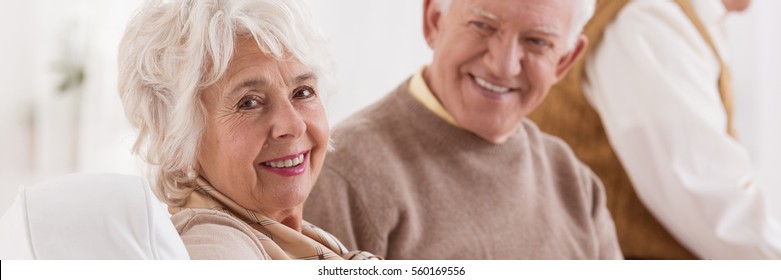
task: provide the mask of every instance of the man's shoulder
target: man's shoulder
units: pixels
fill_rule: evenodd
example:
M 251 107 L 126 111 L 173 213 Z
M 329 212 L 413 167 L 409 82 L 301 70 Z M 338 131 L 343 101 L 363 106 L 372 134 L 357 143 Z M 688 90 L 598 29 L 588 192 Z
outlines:
M 659 34 L 665 34 L 665 36 L 670 36 L 678 33 L 681 35 L 688 35 L 681 33 L 684 29 L 680 27 L 693 25 L 691 21 L 686 15 L 678 4 L 674 1 L 640 0 L 635 0 L 628 3 L 619 13 L 614 20 L 612 25 L 606 30 L 616 30 L 623 33 L 634 34 L 645 37 L 650 36 L 657 39 Z M 669 37 L 665 37 L 669 40 L 656 40 L 660 42 L 665 42 L 670 41 Z
M 366 107 L 354 113 L 346 118 L 334 127 L 332 134 L 335 137 L 347 137 L 353 135 L 371 135 L 385 132 L 400 124 L 403 120 L 404 114 L 400 114 L 404 111 L 403 100 L 404 94 L 409 94 L 406 88 L 408 82 L 404 81 L 396 89 L 387 94 L 383 97 Z
M 403 98 L 405 94 L 409 94 L 405 89 L 408 82 L 403 82 L 399 87 L 371 105 L 349 116 L 332 129 L 331 136 L 333 151 L 329 152 L 329 157 L 357 156 L 362 157 L 368 153 L 375 154 L 385 152 L 387 153 L 400 132 L 409 129 L 408 115 L 405 111 Z
M 558 137 L 544 132 L 532 121 L 528 119 L 524 119 L 522 125 L 529 140 L 530 147 L 532 151 L 542 153 L 546 156 L 560 158 L 558 157 L 563 157 L 569 161 L 579 162 L 575 156 L 571 148 L 565 141 Z
M 564 199 L 563 207 L 572 215 L 579 216 L 584 210 L 593 208 L 592 200 L 594 192 L 602 192 L 600 180 L 587 165 L 580 161 L 566 142 L 559 138 L 541 131 L 532 121 L 524 120 L 524 126 L 529 138 L 531 152 L 534 156 L 535 171 L 538 176 L 551 178 L 550 183 L 551 190 L 558 193 L 557 197 Z
M 332 138 L 335 142 L 359 139 L 365 139 L 365 137 L 373 138 L 387 135 L 389 131 L 393 129 L 397 122 L 398 114 L 392 114 L 387 107 L 392 106 L 390 95 L 348 117 L 333 128 L 332 133 Z M 368 141 L 358 141 L 361 142 L 370 142 Z M 355 143 L 350 143 L 351 146 Z
M 402 125 L 393 124 L 398 120 L 395 116 L 373 111 L 361 112 L 352 119 L 334 128 L 331 139 L 331 149 L 326 157 L 325 166 L 345 177 L 354 171 L 362 170 L 359 173 L 385 169 L 397 162 L 398 153 L 402 153 L 398 141 L 402 141 L 398 134 L 407 129 Z
M 536 124 L 529 120 L 524 119 L 523 126 L 527 135 L 529 143 L 529 148 L 531 152 L 537 160 L 538 167 L 548 171 L 549 174 L 558 178 L 562 181 L 571 181 L 565 184 L 570 187 L 579 185 L 581 184 L 572 184 L 573 179 L 579 183 L 587 183 L 595 177 L 590 170 L 576 155 L 569 145 L 563 140 L 558 137 L 544 132 L 539 129 Z

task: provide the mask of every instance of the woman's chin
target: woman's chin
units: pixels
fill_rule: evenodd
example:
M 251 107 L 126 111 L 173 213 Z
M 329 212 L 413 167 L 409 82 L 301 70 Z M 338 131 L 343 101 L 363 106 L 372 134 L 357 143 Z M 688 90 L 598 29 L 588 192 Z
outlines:
M 279 196 L 273 201 L 277 209 L 284 211 L 300 210 L 307 198 L 311 189 L 311 187 L 304 189 L 300 189 L 297 191 L 292 191 Z

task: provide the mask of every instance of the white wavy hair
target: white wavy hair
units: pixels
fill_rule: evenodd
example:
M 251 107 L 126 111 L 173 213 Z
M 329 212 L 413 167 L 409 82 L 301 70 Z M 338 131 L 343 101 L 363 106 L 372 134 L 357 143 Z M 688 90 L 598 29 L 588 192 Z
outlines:
M 171 1 L 149 1 L 139 9 L 128 24 L 119 48 L 119 94 L 129 121 L 140 132 L 132 150 L 149 165 L 148 175 L 157 196 L 169 205 L 180 206 L 193 189 L 192 183 L 196 175 L 192 169 L 196 161 L 199 143 L 207 117 L 200 96 L 203 89 L 214 83 L 224 75 L 234 51 L 234 45 L 239 38 L 253 38 L 264 53 L 279 60 L 295 58 L 308 67 L 317 75 L 319 92 L 327 94 L 331 81 L 329 73 L 332 68 L 330 58 L 325 49 L 325 42 L 310 22 L 310 16 L 296 0 L 175 0 Z
M 570 31 L 567 40 L 568 49 L 574 48 L 577 42 L 578 35 L 580 35 L 583 29 L 595 12 L 596 0 L 575 0 L 576 4 L 573 10 L 570 23 Z M 446 14 L 453 0 L 435 0 L 442 12 Z

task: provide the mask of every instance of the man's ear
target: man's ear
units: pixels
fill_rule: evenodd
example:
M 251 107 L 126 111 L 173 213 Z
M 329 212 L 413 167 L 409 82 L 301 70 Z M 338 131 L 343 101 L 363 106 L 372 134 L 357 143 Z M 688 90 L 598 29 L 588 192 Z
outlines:
M 423 15 L 423 31 L 426 41 L 430 48 L 434 49 L 435 39 L 439 31 L 441 17 L 442 13 L 439 5 L 436 0 L 424 0 Z
M 575 47 L 567 53 L 562 56 L 559 60 L 556 73 L 556 77 L 557 81 L 561 80 L 567 73 L 572 67 L 579 58 L 584 55 L 588 44 L 588 40 L 586 36 L 581 34 L 577 39 Z

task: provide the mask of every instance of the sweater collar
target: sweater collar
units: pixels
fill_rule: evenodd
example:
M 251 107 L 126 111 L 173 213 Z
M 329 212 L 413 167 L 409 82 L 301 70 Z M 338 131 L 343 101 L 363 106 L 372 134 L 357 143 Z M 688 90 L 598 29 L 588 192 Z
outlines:
M 454 118 L 444 107 L 441 103 L 431 91 L 424 78 L 423 77 L 423 72 L 427 66 L 423 66 L 410 80 L 408 90 L 411 95 L 427 109 L 450 124 L 456 127 L 460 127 L 457 123 Z
M 529 147 L 527 132 L 523 124 L 519 126 L 517 133 L 508 139 L 505 143 L 499 144 L 492 143 L 458 126 L 452 125 L 432 111 L 408 92 L 414 76 L 396 90 L 395 94 L 398 101 L 398 109 L 403 111 L 403 118 L 408 119 L 407 125 L 411 126 L 422 134 L 421 140 L 426 139 L 433 141 L 446 146 L 456 145 L 465 150 L 481 150 L 488 154 L 501 154 L 512 153 L 521 149 L 528 149 Z

